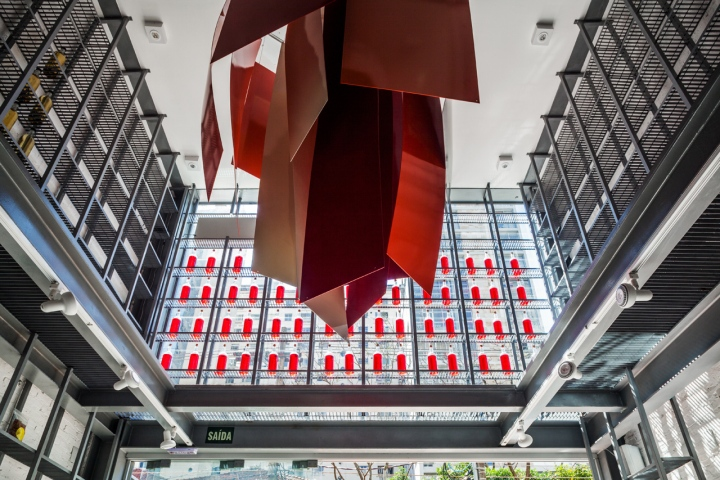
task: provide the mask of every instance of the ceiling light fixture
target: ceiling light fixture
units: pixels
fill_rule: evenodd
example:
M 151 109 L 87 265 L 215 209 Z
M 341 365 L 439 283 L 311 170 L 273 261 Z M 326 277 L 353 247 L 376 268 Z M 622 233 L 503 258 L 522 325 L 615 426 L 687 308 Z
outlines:
M 136 373 L 127 366 L 123 366 L 120 380 L 114 384 L 114 389 L 119 391 L 125 388 L 129 388 L 134 389 L 139 387 L 139 378 Z
M 517 431 L 518 432 L 517 441 L 517 445 L 522 448 L 526 448 L 530 446 L 533 442 L 533 437 L 524 432 L 524 421 L 519 421 Z
M 160 448 L 164 450 L 168 450 L 176 447 L 176 443 L 174 440 L 178 427 L 174 426 L 169 429 L 164 430 L 163 435 L 163 441 L 160 445 Z
M 638 301 L 643 302 L 651 300 L 653 297 L 652 291 L 640 288 L 637 280 L 639 279 L 637 272 L 632 272 L 628 275 L 631 279 L 629 283 L 624 283 L 619 286 L 616 291 L 615 298 L 617 303 L 621 308 L 626 309 L 631 307 Z
M 73 315 L 77 314 L 78 308 L 77 302 L 73 294 L 69 292 L 60 293 L 60 288 L 58 282 L 52 282 L 50 286 L 50 300 L 42 303 L 40 307 L 43 312 L 46 313 L 60 312 L 69 315 Z

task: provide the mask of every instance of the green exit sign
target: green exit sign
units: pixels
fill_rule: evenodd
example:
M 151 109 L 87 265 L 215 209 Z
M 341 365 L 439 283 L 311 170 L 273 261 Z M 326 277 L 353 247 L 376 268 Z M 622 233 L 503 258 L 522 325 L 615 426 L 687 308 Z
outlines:
M 233 440 L 234 432 L 234 427 L 208 427 L 206 437 L 205 443 L 210 444 L 232 444 Z

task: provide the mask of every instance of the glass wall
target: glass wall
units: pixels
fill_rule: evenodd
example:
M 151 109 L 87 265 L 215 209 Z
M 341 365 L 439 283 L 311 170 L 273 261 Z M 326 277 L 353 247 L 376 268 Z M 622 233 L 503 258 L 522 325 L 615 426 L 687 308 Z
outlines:
M 214 218 L 237 223 L 240 233 L 255 218 L 256 204 L 248 199 L 255 195 L 253 191 L 227 192 L 227 202 L 192 204 L 165 278 L 166 292 L 157 311 L 156 331 L 150 342 L 170 377 L 178 384 L 225 384 L 248 385 L 275 384 L 365 385 L 400 384 L 515 384 L 540 345 L 554 318 L 526 209 L 521 202 L 448 202 L 433 292 L 425 292 L 409 278 L 388 282 L 386 294 L 352 327 L 347 341 L 338 336 L 297 299 L 295 287 L 252 273 L 252 238 L 200 238 L 197 234 L 198 223 Z

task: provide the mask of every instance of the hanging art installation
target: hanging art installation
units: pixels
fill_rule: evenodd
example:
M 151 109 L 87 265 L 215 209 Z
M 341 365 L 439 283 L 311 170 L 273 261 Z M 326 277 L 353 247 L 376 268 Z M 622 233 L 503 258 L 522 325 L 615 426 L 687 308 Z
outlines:
M 231 55 L 229 103 L 231 115 L 233 166 L 260 179 L 252 270 L 299 289 L 299 299 L 345 339 L 349 329 L 386 291 L 388 280 L 410 277 L 426 292 L 432 291 L 442 232 L 445 198 L 445 151 L 440 98 L 479 102 L 479 97 L 469 0 L 227 0 L 217 23 L 212 46 L 211 63 Z M 210 197 L 223 152 L 212 81 L 209 73 L 201 128 L 203 163 L 207 192 Z M 256 62 L 263 37 L 288 25 L 275 73 Z

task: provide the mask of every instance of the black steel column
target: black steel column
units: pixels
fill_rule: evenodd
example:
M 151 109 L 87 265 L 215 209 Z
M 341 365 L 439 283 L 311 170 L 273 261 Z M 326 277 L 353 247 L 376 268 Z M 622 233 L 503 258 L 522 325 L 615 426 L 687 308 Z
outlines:
M 17 387 L 25 368 L 34 349 L 35 342 L 37 341 L 38 335 L 37 333 L 31 332 L 21 355 L 10 379 L 9 379 L 7 387 L 0 402 L 0 419 L 4 418 L 9 406 L 11 400 Z
M 411 313 L 411 318 L 413 322 L 413 361 L 414 373 L 416 384 L 420 384 L 419 359 L 418 327 L 419 323 L 418 324 L 415 308 L 414 288 L 415 284 L 413 280 L 409 278 L 408 281 L 410 289 Z M 432 297 L 432 292 L 429 293 Z
M 588 457 L 588 461 L 592 474 L 593 479 L 597 480 L 601 480 L 602 478 L 598 471 L 596 462 L 593 454 L 588 436 L 587 429 L 584 419 L 582 417 L 579 417 L 579 422 L 584 445 Z
M 5 45 L 5 49 L 0 49 L 0 65 L 9 53 L 10 54 L 11 49 L 16 43 L 22 33 L 32 20 L 41 7 L 45 0 L 34 0 L 29 6 L 28 4 L 25 12 L 9 36 L 5 38 L 0 37 Z
M 660 480 L 667 480 L 667 474 L 656 442 L 651 427 L 644 405 L 640 396 L 638 387 L 633 374 L 629 368 L 626 368 L 626 374 L 628 379 L 628 383 L 640 418 L 640 429 L 650 462 L 656 466 Z
M 226 236 L 223 247 L 223 251 L 219 265 L 219 270 L 214 289 L 214 293 L 210 311 L 208 317 L 208 324 L 205 335 L 202 352 L 200 358 L 198 374 L 196 380 L 196 384 L 200 384 L 204 370 L 206 369 L 211 359 L 205 357 L 208 353 L 208 347 L 212 333 L 214 330 L 214 316 L 217 309 L 217 305 L 220 292 L 221 282 L 223 278 L 223 273 L 224 267 L 228 259 L 228 253 L 229 237 Z
M 311 311 L 310 318 L 310 325 L 309 338 L 307 367 L 306 384 L 309 385 L 311 384 L 311 378 L 313 367 L 314 343 L 314 336 L 316 324 L 316 318 L 315 313 Z
M 529 222 L 536 253 L 540 267 L 542 277 L 545 285 L 548 298 L 550 304 L 554 319 L 557 319 L 557 314 L 554 307 L 553 302 L 552 294 L 545 269 L 544 263 L 538 243 L 538 235 L 530 212 L 531 208 L 531 205 L 525 194 L 524 187 L 528 184 L 520 184 L 521 197 L 526 210 L 526 214 Z M 532 158 L 531 161 L 535 161 Z
M 49 445 L 52 445 L 51 441 L 52 433 L 55 429 L 64 395 L 66 391 L 73 373 L 72 367 L 68 367 L 61 382 L 56 396 L 50 411 L 49 416 L 39 443 L 35 452 L 35 455 L 30 465 L 26 480 L 33 480 L 38 473 L 38 469 L 43 458 L 46 454 Z
M 496 235 L 502 264 L 497 266 L 502 269 L 504 279 L 506 286 L 513 324 L 515 334 L 515 338 L 518 348 L 518 354 L 523 371 L 526 371 L 526 362 L 522 342 L 520 336 L 520 331 L 514 304 L 511 285 L 507 271 L 505 257 L 499 230 L 497 223 L 497 218 L 491 191 L 489 182 L 486 188 L 486 192 L 488 196 L 488 202 L 490 206 L 492 215 L 492 221 Z
M 251 380 L 252 385 L 256 384 L 258 367 L 261 359 L 262 353 L 261 351 L 263 326 L 265 315 L 267 293 L 269 285 L 269 278 L 265 277 L 264 281 L 263 292 L 261 300 L 259 319 L 256 342 L 255 354 L 253 364 L 253 370 Z
M 467 317 L 466 306 L 464 297 L 463 284 L 461 272 L 461 266 L 459 257 L 451 203 L 448 196 L 448 200 L 446 201 L 447 209 L 446 215 L 449 217 L 451 240 L 453 248 L 454 260 L 456 267 L 456 281 L 460 312 L 461 332 L 465 337 L 463 353 L 466 368 L 469 370 L 471 382 L 474 386 L 475 380 L 474 371 L 472 365 L 472 356 L 467 325 Z M 468 288 L 469 286 L 469 278 L 468 280 Z
M 550 139 L 555 154 L 556 164 L 566 190 L 571 207 L 577 222 L 579 230 L 582 240 L 585 245 L 588 256 L 592 263 L 594 256 L 587 235 L 584 224 L 579 211 L 573 190 L 570 183 L 561 154 L 547 116 L 543 116 L 545 129 Z M 553 161 L 553 157 L 548 154 L 548 160 Z M 538 182 L 540 181 L 538 176 Z
M 4 119 L 10 109 L 16 102 L 22 90 L 27 83 L 30 77 L 40 64 L 46 51 L 50 48 L 52 43 L 79 0 L 67 0 L 67 4 L 63 9 L 53 26 L 49 29 L 47 34 L 35 53 L 28 63 L 23 73 L 10 90 L 10 94 L 4 98 L 4 102 L 0 108 L 0 118 Z
M 625 6 L 646 40 L 648 45 L 655 55 L 683 102 L 688 110 L 692 107 L 692 99 L 677 75 L 674 68 L 670 63 L 664 52 L 658 45 L 644 20 L 631 0 L 624 0 Z
M 45 190 L 65 150 L 70 142 L 82 116 L 83 116 L 98 84 L 99 84 L 106 67 L 114 53 L 114 51 L 126 30 L 126 26 L 131 19 L 128 17 L 122 17 L 120 26 L 114 36 L 112 41 L 109 46 L 107 51 L 96 71 L 86 92 L 78 106 L 74 115 L 64 134 L 62 139 L 55 152 L 48 167 L 43 174 L 42 181 L 40 186 L 41 190 Z
M 111 480 L 111 475 L 117 459 L 117 457 L 120 451 L 122 437 L 125 429 L 126 420 L 121 418 L 118 422 L 114 438 L 113 439 L 103 474 L 101 478 L 103 480 Z
M 92 206 L 95 201 L 103 180 L 124 130 L 126 124 L 144 81 L 149 70 L 143 70 L 138 73 L 140 73 L 140 78 L 135 86 L 122 117 L 120 120 L 114 136 L 112 142 L 109 147 L 95 183 L 92 188 L 86 204 L 75 227 L 74 237 L 76 240 L 79 238 L 82 226 L 86 221 Z
M 543 190 L 539 172 L 535 160 L 535 154 L 530 154 L 531 160 L 531 166 L 535 174 L 537 181 L 538 192 L 540 195 L 543 205 L 551 234 L 556 250 L 557 250 L 560 263 L 568 290 L 570 296 L 572 295 L 573 291 L 572 285 L 570 281 L 567 267 L 557 233 L 553 225 L 549 206 Z
M 696 450 L 683 416 L 679 405 L 675 397 L 670 398 L 671 405 L 679 427 L 680 431 L 689 454 L 692 458 L 694 467 L 697 474 L 698 480 L 706 480 L 706 478 Z
M 117 250 L 122 240 L 123 235 L 131 214 L 134 208 L 134 204 L 142 185 L 142 180 L 152 156 L 153 147 L 159 133 L 165 115 L 159 115 L 154 118 L 156 121 L 156 125 L 149 143 L 144 160 L 139 170 L 126 208 L 118 229 L 113 245 L 102 272 L 103 280 L 109 276 Z
M 150 247 L 153 234 L 166 194 L 170 185 L 171 176 L 174 170 L 179 153 L 173 153 L 170 167 L 167 173 L 166 181 L 154 212 L 152 222 L 148 229 L 148 234 L 141 257 L 140 256 L 134 277 L 132 288 L 129 291 L 124 307 L 125 307 L 126 311 L 129 307 L 135 291 L 137 284 L 148 250 Z
M 576 23 L 579 27 L 583 38 L 597 66 L 598 70 L 618 112 L 628 134 L 642 164 L 647 174 L 650 170 L 646 153 L 641 145 L 636 133 L 632 126 L 621 102 L 613 86 L 610 81 L 609 76 L 602 63 L 590 36 L 586 28 L 586 22 L 577 19 Z
M 629 475 L 629 470 L 625 459 L 620 448 L 618 440 L 614 429 L 612 423 L 610 416 L 608 412 L 603 413 L 611 441 L 612 446 L 615 454 L 616 462 L 620 471 L 620 474 L 623 480 L 628 479 Z
M 574 98 L 568 84 L 564 73 L 557 74 L 561 80 L 561 84 L 575 115 L 581 135 L 589 151 L 592 164 L 596 172 L 606 197 L 616 223 L 618 222 L 619 217 L 616 205 L 612 197 L 611 190 L 604 176 L 604 173 L 600 164 L 595 150 L 584 123 L 581 117 Z M 553 148 L 556 149 L 555 140 L 552 136 Z M 558 161 L 560 162 L 559 150 L 555 150 L 558 157 Z
M 90 437 L 92 433 L 92 427 L 96 417 L 96 412 L 92 411 L 89 415 L 78 449 L 74 463 L 69 477 L 73 480 L 79 475 L 87 449 Z

